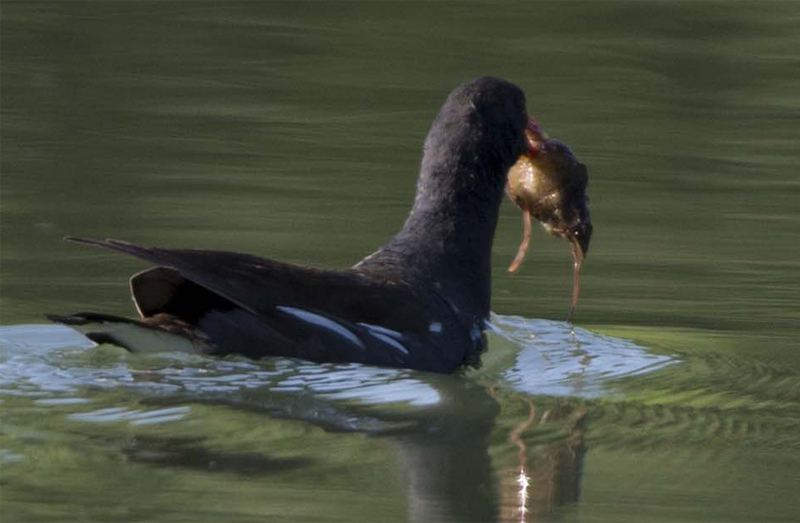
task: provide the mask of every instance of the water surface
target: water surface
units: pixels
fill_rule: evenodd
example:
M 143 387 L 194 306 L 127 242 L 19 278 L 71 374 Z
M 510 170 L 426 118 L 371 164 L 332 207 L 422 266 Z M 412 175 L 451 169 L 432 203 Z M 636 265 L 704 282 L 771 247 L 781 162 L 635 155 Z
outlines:
M 0 322 L 2 418 L 0 446 L 0 510 L 7 521 L 508 521 L 800 521 L 796 489 L 800 481 L 800 277 L 800 184 L 797 179 L 800 96 L 800 7 L 795 2 L 442 2 L 4 2 L 2 13 Z M 264 361 L 130 355 L 109 346 L 94 346 L 63 327 L 44 325 L 41 313 L 89 310 L 132 315 L 126 279 L 145 265 L 133 259 L 60 242 L 66 234 L 117 238 L 151 244 L 241 251 L 322 267 L 346 267 L 387 240 L 401 226 L 410 206 L 423 136 L 446 94 L 459 82 L 485 73 L 506 77 L 526 90 L 530 112 L 589 166 L 594 232 L 574 333 L 564 323 L 572 285 L 568 246 L 539 233 L 518 276 L 504 273 L 519 240 L 521 220 L 511 204 L 504 206 L 494 248 L 494 330 L 482 369 L 457 377 L 355 366 L 314 365 L 290 360 Z M 520 499 L 520 470 L 528 487 Z

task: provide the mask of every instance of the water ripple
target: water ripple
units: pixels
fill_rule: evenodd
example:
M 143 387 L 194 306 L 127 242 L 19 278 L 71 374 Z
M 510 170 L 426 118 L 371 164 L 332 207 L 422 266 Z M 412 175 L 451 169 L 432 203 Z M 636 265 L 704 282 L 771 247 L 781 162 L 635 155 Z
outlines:
M 519 391 L 537 395 L 578 396 L 593 397 L 610 393 L 610 381 L 655 371 L 678 362 L 674 357 L 655 354 L 630 341 L 594 333 L 565 323 L 545 320 L 533 320 L 515 316 L 503 316 L 494 314 L 492 318 L 493 332 L 517 344 L 520 348 L 515 360 L 515 364 L 504 373 L 503 378 Z
M 39 405 L 78 405 L 89 402 L 87 389 L 133 388 L 145 394 L 169 395 L 184 394 L 197 399 L 239 396 L 251 389 L 267 395 L 311 396 L 329 402 L 353 402 L 363 405 L 402 404 L 417 408 L 438 405 L 447 386 L 445 377 L 403 369 L 380 368 L 359 364 L 319 364 L 283 358 L 256 361 L 241 359 L 221 359 L 178 353 L 164 353 L 156 355 L 133 355 L 120 351 L 104 358 L 90 356 L 102 349 L 71 329 L 56 325 L 23 325 L 0 328 L 0 345 L 3 349 L 0 367 L 0 395 L 34 397 Z M 634 343 L 568 326 L 563 323 L 509 316 L 492 315 L 492 334 L 506 340 L 506 346 L 493 349 L 513 354 L 513 363 L 500 373 L 500 379 L 522 393 L 560 396 L 596 396 L 607 393 L 613 379 L 654 371 L 676 361 L 666 356 L 654 355 Z M 101 409 L 71 415 L 71 419 L 86 421 L 126 420 L 132 423 L 149 423 L 150 414 L 138 411 L 109 411 Z

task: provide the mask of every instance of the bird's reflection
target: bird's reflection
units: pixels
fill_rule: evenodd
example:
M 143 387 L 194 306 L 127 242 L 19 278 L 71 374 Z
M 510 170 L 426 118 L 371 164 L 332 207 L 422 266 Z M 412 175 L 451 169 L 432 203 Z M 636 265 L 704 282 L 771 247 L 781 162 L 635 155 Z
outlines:
M 445 409 L 402 436 L 389 436 L 397 448 L 408 479 L 409 521 L 483 521 L 528 522 L 551 519 L 556 508 L 578 501 L 585 453 L 584 435 L 587 411 L 584 405 L 560 398 L 533 398 L 511 391 L 484 387 L 462 380 L 454 381 L 439 391 L 443 398 L 458 398 L 462 409 Z
M 403 408 L 352 402 L 353 394 L 347 394 L 348 401 L 343 401 L 338 393 L 332 395 L 287 394 L 278 386 L 250 389 L 231 398 L 196 398 L 192 401 L 217 404 L 283 419 L 303 420 L 330 431 L 367 433 L 385 440 L 396 453 L 405 479 L 409 521 L 476 522 L 529 522 L 553 518 L 554 509 L 578 500 L 585 452 L 584 439 L 586 408 L 578 400 L 528 395 L 511 389 L 485 385 L 465 377 L 415 374 L 416 386 L 406 386 L 405 391 L 415 390 L 426 397 L 437 397 L 437 402 Z M 127 452 L 127 458 L 155 466 L 172 466 L 183 463 L 196 468 L 197 456 L 204 455 L 203 442 L 168 441 L 160 437 L 157 442 L 141 438 Z M 242 461 L 238 455 L 223 455 L 217 450 L 213 462 L 235 464 Z M 272 457 L 257 461 L 272 469 Z M 397 394 L 397 381 L 390 381 L 387 388 Z M 372 399 L 377 392 L 373 388 L 367 391 Z M 165 398 L 152 400 L 162 405 Z M 410 383 L 407 375 L 400 380 Z M 208 472 L 222 470 L 217 466 Z

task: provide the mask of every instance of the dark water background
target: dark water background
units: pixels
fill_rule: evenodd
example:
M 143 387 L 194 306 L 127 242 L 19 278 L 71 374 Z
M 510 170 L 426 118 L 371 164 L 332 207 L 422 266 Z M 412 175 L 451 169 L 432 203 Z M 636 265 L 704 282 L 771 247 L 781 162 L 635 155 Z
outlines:
M 0 448 L 0 515 L 3 521 L 520 521 L 800 521 L 800 275 L 800 2 L 177 2 L 4 2 L 2 6 L 0 322 L 2 417 Z M 65 234 L 117 238 L 150 244 L 243 251 L 321 267 L 346 267 L 387 240 L 401 226 L 410 206 L 423 136 L 448 91 L 466 79 L 487 74 L 505 77 L 525 89 L 530 113 L 588 164 L 595 235 L 585 271 L 575 334 L 563 324 L 572 284 L 567 245 L 538 233 L 520 275 L 504 273 L 520 237 L 519 213 L 508 203 L 502 210 L 494 257 L 495 334 L 483 369 L 463 378 L 346 366 L 130 356 L 111 347 L 93 347 L 60 327 L 44 326 L 41 313 L 92 310 L 131 315 L 126 277 L 145 267 L 135 260 L 60 242 Z M 519 513 L 519 468 L 528 478 L 525 514 Z

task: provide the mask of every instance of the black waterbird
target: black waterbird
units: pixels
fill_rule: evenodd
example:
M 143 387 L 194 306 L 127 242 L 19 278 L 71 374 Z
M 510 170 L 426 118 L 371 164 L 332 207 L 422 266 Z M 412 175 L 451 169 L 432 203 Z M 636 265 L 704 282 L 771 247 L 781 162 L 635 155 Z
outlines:
M 509 170 L 521 156 L 539 153 L 525 132 L 533 125 L 527 115 L 525 96 L 517 86 L 497 78 L 484 77 L 460 85 L 449 95 L 427 135 L 413 208 L 401 231 L 385 245 L 347 270 L 325 270 L 296 266 L 250 255 L 218 251 L 156 248 L 119 241 L 69 237 L 69 241 L 97 246 L 135 256 L 156 266 L 131 277 L 130 290 L 141 319 L 136 320 L 95 313 L 48 316 L 51 320 L 70 325 L 98 343 L 112 343 L 134 351 L 183 349 L 218 355 L 235 353 L 251 357 L 286 356 L 321 362 L 353 362 L 447 372 L 478 363 L 486 344 L 483 332 L 490 310 L 491 248 Z

